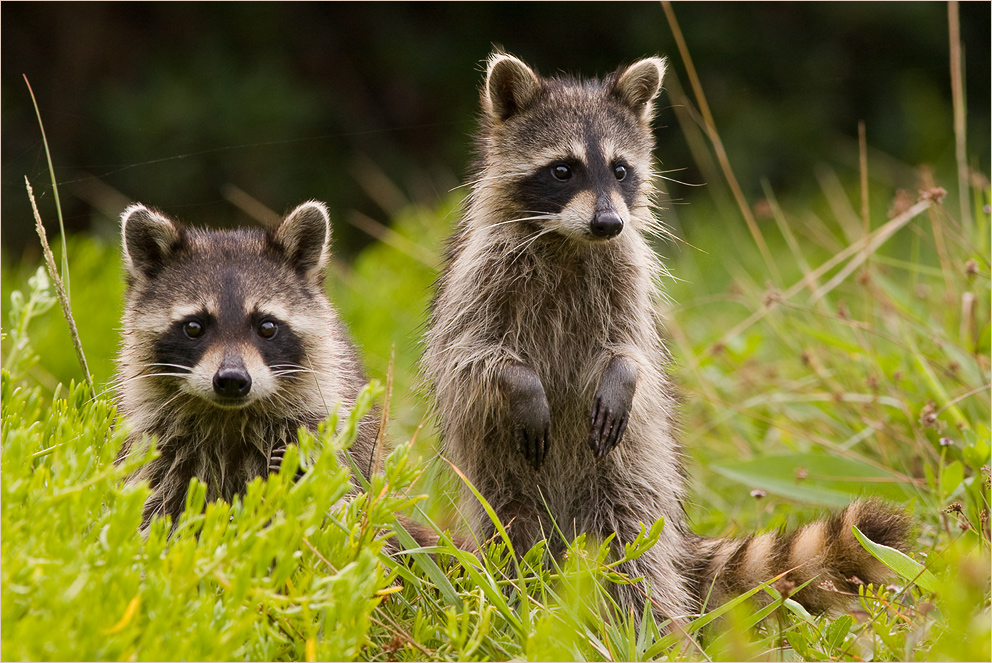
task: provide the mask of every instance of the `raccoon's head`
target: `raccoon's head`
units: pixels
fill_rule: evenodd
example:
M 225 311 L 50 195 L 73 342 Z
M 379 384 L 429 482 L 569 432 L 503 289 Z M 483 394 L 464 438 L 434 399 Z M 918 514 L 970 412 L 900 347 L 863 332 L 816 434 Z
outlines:
M 501 52 L 491 55 L 482 94 L 483 128 L 480 145 L 482 172 L 476 189 L 482 202 L 489 205 L 492 221 L 506 223 L 518 221 L 534 233 L 555 232 L 579 240 L 599 242 L 618 237 L 630 224 L 647 231 L 653 222 L 650 212 L 653 103 L 660 91 L 666 65 L 664 58 L 648 58 L 613 73 L 602 81 L 583 81 L 567 78 L 542 78 L 519 59 Z
M 324 270 L 329 258 L 330 226 L 326 209 L 322 203 L 307 202 L 290 213 L 273 233 L 259 230 L 211 231 L 187 228 L 142 205 L 131 205 L 122 215 L 123 252 L 128 284 L 122 365 L 137 377 L 126 377 L 122 390 L 153 390 L 158 401 L 175 397 L 177 405 L 198 403 L 232 411 L 255 404 L 290 407 L 293 385 L 308 377 L 308 353 L 326 320 L 329 307 L 322 288 Z

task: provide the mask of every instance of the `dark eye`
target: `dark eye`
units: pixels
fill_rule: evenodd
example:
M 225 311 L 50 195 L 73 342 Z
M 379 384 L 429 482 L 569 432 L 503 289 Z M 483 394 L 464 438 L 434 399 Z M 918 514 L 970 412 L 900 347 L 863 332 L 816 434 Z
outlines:
M 570 179 L 572 175 L 572 172 L 570 167 L 564 164 L 559 164 L 552 166 L 551 171 L 553 176 L 560 181 L 566 181 Z
M 265 320 L 258 325 L 258 333 L 262 338 L 270 339 L 274 337 L 278 330 L 278 325 L 273 321 L 269 320 Z
M 204 326 L 199 322 L 195 320 L 188 320 L 183 325 L 183 331 L 189 338 L 194 339 L 199 337 L 203 334 Z
M 615 177 L 617 181 L 622 181 L 626 178 L 627 174 L 627 170 L 625 166 L 621 165 L 616 165 L 613 170 Z

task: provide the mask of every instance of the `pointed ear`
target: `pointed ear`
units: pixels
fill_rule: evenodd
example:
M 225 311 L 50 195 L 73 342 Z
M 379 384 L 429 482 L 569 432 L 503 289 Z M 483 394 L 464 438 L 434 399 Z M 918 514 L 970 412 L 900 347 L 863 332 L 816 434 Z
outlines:
M 541 87 L 541 82 L 537 74 L 522 61 L 510 55 L 500 52 L 495 52 L 489 58 L 485 85 L 482 96 L 483 109 L 490 118 L 502 122 L 526 108 L 531 102 Z
M 630 107 L 641 120 L 649 120 L 653 115 L 653 101 L 660 92 L 662 83 L 667 66 L 665 58 L 652 57 L 641 60 L 631 65 L 621 72 L 617 73 L 616 78 L 612 91 L 621 101 Z
M 286 255 L 291 265 L 298 271 L 319 281 L 323 278 L 323 271 L 330 258 L 331 227 L 328 211 L 322 202 L 310 201 L 300 205 L 285 217 L 273 235 L 274 241 Z
M 132 204 L 122 213 L 121 220 L 122 246 L 125 265 L 129 275 L 134 278 L 153 277 L 163 266 L 180 242 L 181 234 L 177 225 L 160 213 L 149 209 L 141 204 Z

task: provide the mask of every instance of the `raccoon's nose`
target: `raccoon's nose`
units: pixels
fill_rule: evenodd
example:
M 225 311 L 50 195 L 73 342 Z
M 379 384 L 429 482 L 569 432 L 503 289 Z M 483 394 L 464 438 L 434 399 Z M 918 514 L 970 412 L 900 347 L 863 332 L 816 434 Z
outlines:
M 242 367 L 221 367 L 213 377 L 213 387 L 216 394 L 224 398 L 242 398 L 248 394 L 251 388 L 252 380 L 248 372 Z
M 596 212 L 590 225 L 590 230 L 595 237 L 607 239 L 617 236 L 623 229 L 623 220 L 615 210 L 604 210 Z

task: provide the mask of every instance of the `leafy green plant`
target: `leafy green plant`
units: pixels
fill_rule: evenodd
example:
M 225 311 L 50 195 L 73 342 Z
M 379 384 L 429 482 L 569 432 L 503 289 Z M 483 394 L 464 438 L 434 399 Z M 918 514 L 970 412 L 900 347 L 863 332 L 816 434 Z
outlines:
M 373 390 L 365 391 L 340 436 L 333 436 L 334 420 L 315 439 L 301 432 L 300 447 L 320 450 L 301 480 L 293 481 L 300 457 L 291 446 L 281 473 L 251 482 L 242 500 L 205 504 L 205 489 L 194 481 L 185 513 L 170 539 L 168 521 L 156 520 L 146 538 L 137 534 L 147 487 L 123 485 L 122 478 L 152 456 L 113 463 L 127 426 L 116 417 L 112 401 L 91 397 L 85 386 L 71 385 L 44 398 L 41 387 L 24 385 L 3 368 L 0 394 L 3 428 L 2 467 L 3 651 L 4 659 L 115 659 L 120 658 L 218 660 L 267 658 L 354 659 L 368 644 L 373 613 L 395 578 L 377 557 L 383 543 L 380 533 L 412 499 L 401 492 L 413 479 L 408 446 L 400 446 L 386 459 L 384 472 L 367 491 L 345 501 L 350 485 L 348 472 L 339 466 L 334 452 L 354 440 L 356 421 L 371 405 Z M 16 301 L 43 301 L 41 278 L 34 295 Z
M 618 615 L 603 588 L 619 580 L 601 542 L 575 541 L 561 562 L 546 561 L 540 546 L 518 558 L 498 544 L 477 555 L 460 550 L 442 531 L 438 545 L 385 556 L 377 532 L 390 531 L 396 510 L 444 529 L 459 521 L 438 502 L 411 504 L 418 495 L 452 489 L 427 451 L 432 440 L 401 398 L 392 400 L 394 437 L 423 435 L 415 448 L 402 443 L 385 464 L 385 473 L 349 502 L 339 503 L 349 476 L 331 452 L 348 440 L 300 440 L 324 448 L 301 482 L 288 480 L 300 456 L 291 451 L 282 474 L 254 482 L 236 504 L 203 504 L 203 491 L 196 489 L 174 539 L 166 540 L 164 523 L 142 540 L 136 533 L 146 489 L 124 487 L 120 480 L 130 467 L 112 465 L 123 431 L 108 397 L 90 398 L 76 386 L 51 388 L 45 383 L 60 361 L 71 370 L 75 360 L 66 336 L 37 353 L 32 339 L 47 339 L 59 326 L 43 274 L 20 278 L 26 294 L 13 295 L 4 347 L 2 496 L 3 657 L 8 658 L 314 658 L 422 660 L 487 659 L 643 660 L 766 657 L 784 648 L 805 659 L 981 658 L 988 645 L 988 404 L 981 391 L 988 374 L 988 283 L 973 234 L 957 234 L 949 216 L 942 222 L 949 266 L 977 260 L 978 274 L 945 272 L 923 233 L 935 226 L 919 219 L 905 245 L 919 253 L 913 262 L 879 250 L 872 256 L 870 278 L 840 282 L 828 307 L 766 300 L 769 289 L 746 280 L 731 260 L 708 268 L 709 280 L 692 283 L 704 296 L 688 297 L 683 283 L 669 284 L 681 306 L 670 329 L 688 396 L 683 415 L 697 492 L 689 512 L 699 532 L 716 536 L 795 525 L 865 492 L 914 505 L 919 535 L 910 560 L 937 578 L 932 586 L 914 576 L 888 588 L 866 588 L 860 614 L 833 621 L 810 615 L 769 583 L 689 624 L 690 641 L 666 633 L 648 615 Z M 367 292 L 343 279 L 335 284 L 335 299 L 351 328 L 378 335 L 380 348 L 414 328 L 410 313 L 379 321 L 371 333 L 359 320 Z M 76 238 L 73 266 L 101 282 L 120 278 L 112 249 Z M 397 350 L 393 392 L 413 394 L 415 347 Z M 933 302 L 974 292 L 973 321 L 962 339 L 961 318 Z M 112 310 L 95 306 L 79 314 L 84 343 L 87 328 L 113 328 Z M 409 223 L 444 225 L 450 203 L 411 213 Z M 372 246 L 359 283 L 374 283 L 386 249 Z M 687 252 L 670 269 L 692 276 L 705 255 Z M 751 310 L 764 311 L 762 319 L 737 337 L 723 339 Z M 782 278 L 804 278 L 798 261 L 781 263 Z M 807 265 L 830 259 L 804 243 Z M 87 279 L 76 278 L 74 298 L 86 297 Z M 706 289 L 728 289 L 718 302 Z M 650 528 L 638 546 L 651 545 Z M 951 295 L 933 294 L 951 283 Z M 749 308 L 727 307 L 728 298 Z M 430 273 L 421 263 L 411 273 Z

